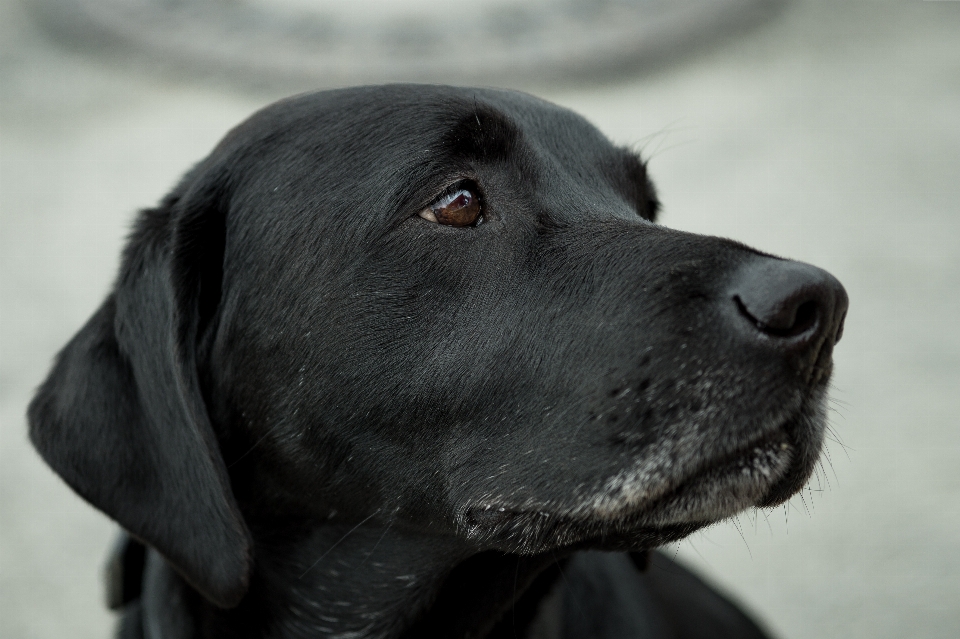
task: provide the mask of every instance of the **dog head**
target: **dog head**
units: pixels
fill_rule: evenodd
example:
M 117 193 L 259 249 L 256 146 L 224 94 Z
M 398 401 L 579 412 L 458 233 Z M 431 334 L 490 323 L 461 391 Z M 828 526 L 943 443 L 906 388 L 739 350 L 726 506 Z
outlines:
M 126 250 L 114 293 L 61 354 L 30 408 L 31 437 L 45 459 L 83 496 L 160 552 L 208 599 L 225 607 L 237 603 L 248 585 L 255 530 L 272 521 L 304 526 L 336 516 L 460 539 L 465 546 L 527 554 L 574 546 L 634 550 L 664 543 L 751 506 L 781 503 L 805 483 L 818 457 L 825 425 L 824 405 L 833 345 L 840 337 L 847 301 L 841 284 L 818 268 L 769 256 L 728 240 L 668 230 L 654 223 L 658 203 L 643 162 L 566 109 L 514 92 L 415 86 L 386 86 L 311 94 L 276 103 L 239 126 L 156 208 L 142 213 Z

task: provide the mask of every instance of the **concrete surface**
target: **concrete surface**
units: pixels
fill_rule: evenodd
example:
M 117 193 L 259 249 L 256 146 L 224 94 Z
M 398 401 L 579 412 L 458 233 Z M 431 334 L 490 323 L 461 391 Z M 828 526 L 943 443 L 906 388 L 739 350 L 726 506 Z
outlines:
M 833 433 L 824 472 L 786 509 L 743 515 L 678 545 L 679 556 L 727 588 L 785 638 L 953 638 L 960 633 L 960 209 L 960 2 L 832 2 L 796 2 L 776 22 L 657 71 L 603 86 L 533 87 L 534 92 L 580 111 L 616 140 L 645 148 L 665 206 L 664 224 L 724 236 L 828 268 L 847 286 L 852 303 L 845 334 L 836 354 Z M 54 354 L 98 304 L 112 278 L 121 242 L 134 209 L 154 203 L 229 127 L 275 96 L 131 70 L 72 56 L 31 33 L 17 5 L 4 0 L 0 20 L 0 305 L 0 636 L 8 638 L 107 637 L 111 618 L 101 607 L 100 565 L 114 527 L 48 472 L 26 442 L 23 411 Z
M 88 51 L 109 50 L 135 64 L 148 60 L 169 69 L 188 69 L 194 74 L 203 69 L 241 80 L 246 87 L 264 77 L 275 87 L 280 82 L 321 87 L 403 81 L 434 82 L 456 78 L 460 84 L 485 84 L 548 78 L 592 77 L 599 73 L 609 75 L 642 59 L 670 57 L 674 50 L 723 38 L 731 29 L 757 23 L 778 12 L 784 0 L 199 0 L 30 0 L 31 12 L 49 32 Z

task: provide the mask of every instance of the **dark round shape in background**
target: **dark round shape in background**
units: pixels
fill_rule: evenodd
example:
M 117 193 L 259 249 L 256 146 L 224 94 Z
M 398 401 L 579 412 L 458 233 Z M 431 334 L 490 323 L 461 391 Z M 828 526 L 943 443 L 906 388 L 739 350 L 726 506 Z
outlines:
M 111 58 L 197 74 L 213 75 L 252 85 L 328 86 L 395 81 L 442 82 L 461 84 L 500 84 L 569 80 L 601 80 L 620 76 L 716 40 L 720 36 L 757 23 L 785 4 L 785 0 L 315 0 L 35 0 L 29 4 L 42 27 L 60 42 Z

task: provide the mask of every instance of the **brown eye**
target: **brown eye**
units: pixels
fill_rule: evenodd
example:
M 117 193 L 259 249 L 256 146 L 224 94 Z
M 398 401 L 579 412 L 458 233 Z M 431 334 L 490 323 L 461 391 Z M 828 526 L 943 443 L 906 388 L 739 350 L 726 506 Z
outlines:
M 457 227 L 464 227 L 476 224 L 482 220 L 480 201 L 474 192 L 468 189 L 457 189 L 443 196 L 432 205 L 419 212 L 420 217 L 432 222 Z

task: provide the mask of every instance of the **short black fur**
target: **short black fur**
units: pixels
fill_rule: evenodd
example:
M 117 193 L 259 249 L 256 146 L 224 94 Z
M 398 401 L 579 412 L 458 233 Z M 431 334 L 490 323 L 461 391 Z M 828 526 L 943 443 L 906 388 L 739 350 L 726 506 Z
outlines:
M 141 213 L 128 243 L 113 292 L 60 355 L 29 409 L 31 439 L 44 458 L 79 494 L 119 522 L 133 538 L 119 545 L 110 602 L 125 609 L 122 636 L 202 637 L 482 637 L 577 638 L 763 636 L 731 602 L 660 555 L 644 574 L 646 551 L 754 505 L 781 502 L 803 486 L 821 450 L 826 386 L 847 303 L 840 283 L 818 268 L 773 258 L 728 240 L 677 232 L 654 224 L 659 205 L 644 162 L 573 113 L 519 92 L 396 84 L 308 94 L 271 105 L 236 128 L 155 208 Z M 482 223 L 456 229 L 417 214 L 453 185 L 473 190 L 482 205 Z M 657 578 L 664 565 L 684 578 Z M 804 323 L 790 323 L 802 306 Z

